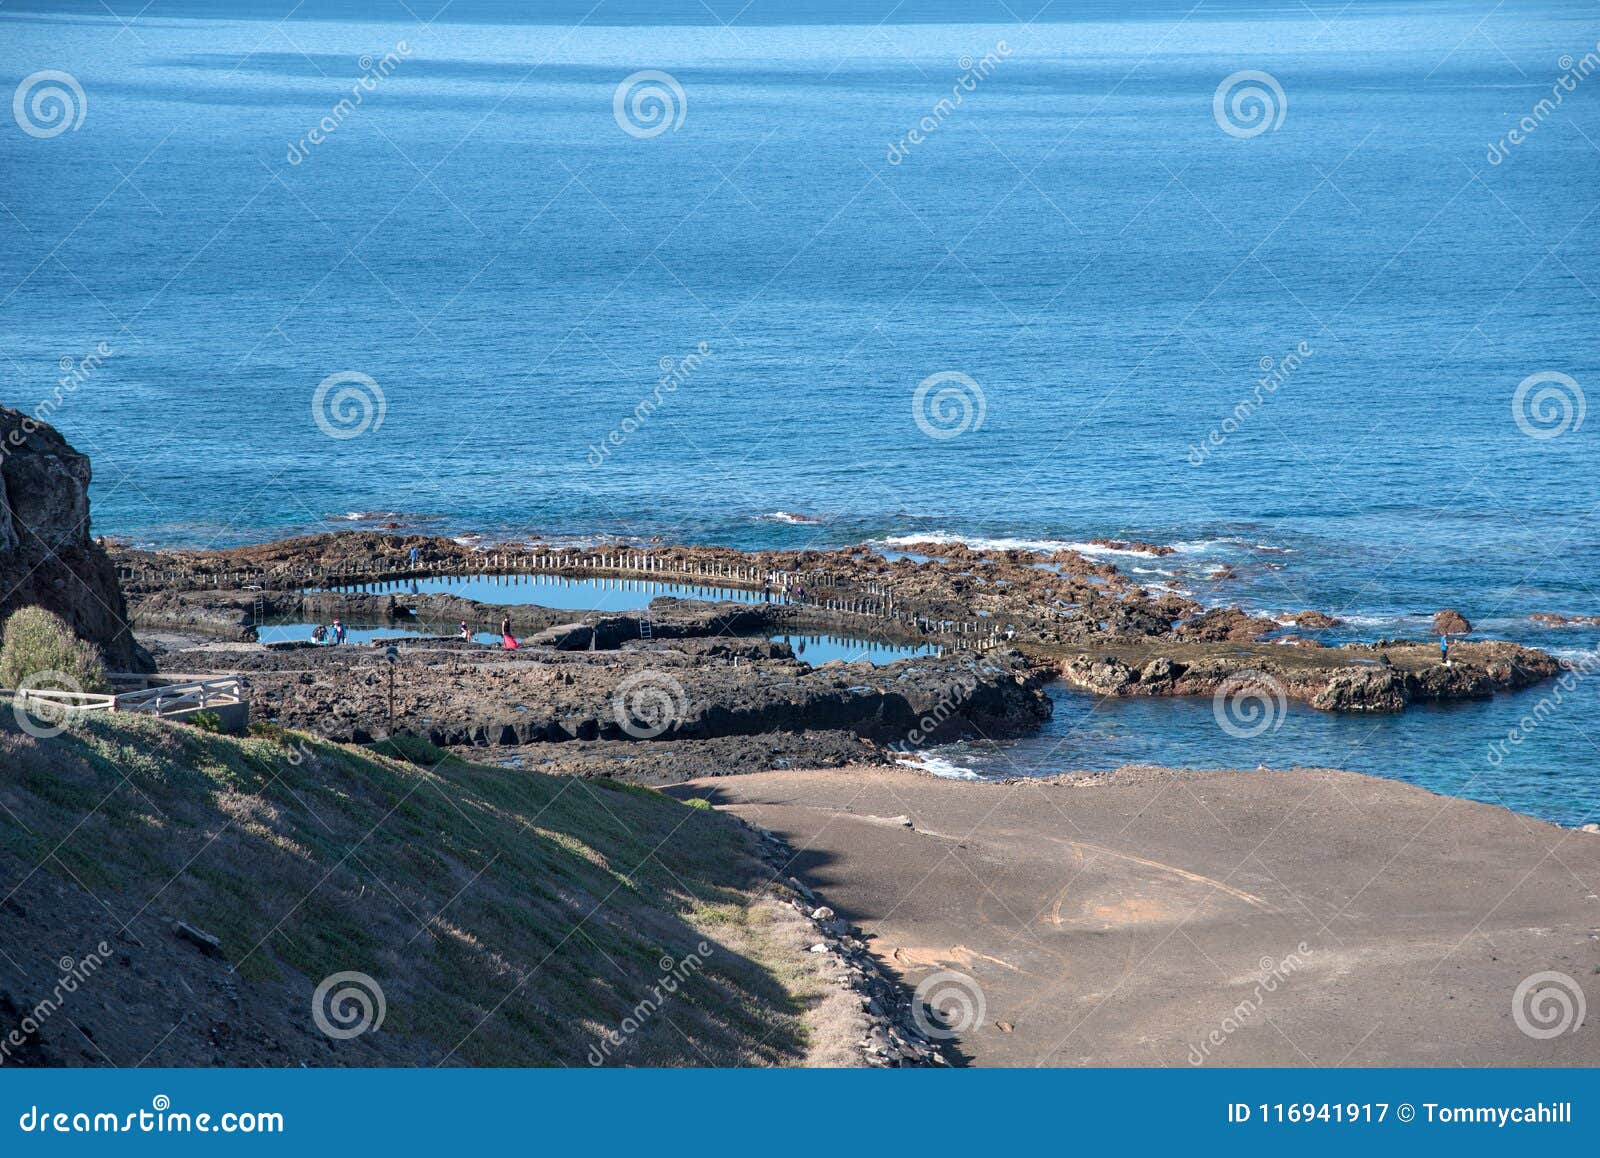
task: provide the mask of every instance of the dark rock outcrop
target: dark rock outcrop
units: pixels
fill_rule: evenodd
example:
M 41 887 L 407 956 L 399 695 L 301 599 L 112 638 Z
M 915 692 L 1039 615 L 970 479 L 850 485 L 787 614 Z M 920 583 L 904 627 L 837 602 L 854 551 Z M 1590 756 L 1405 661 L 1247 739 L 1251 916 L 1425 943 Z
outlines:
M 517 746 L 587 742 L 700 741 L 775 733 L 846 733 L 875 742 L 915 748 L 968 735 L 993 738 L 1031 733 L 1050 716 L 1051 702 L 1043 691 L 1045 673 L 1014 652 L 999 649 L 906 660 L 883 666 L 836 661 L 813 668 L 794 659 L 789 647 L 766 639 L 698 640 L 685 649 L 672 640 L 636 641 L 623 650 L 588 652 L 526 647 L 516 653 L 435 641 L 401 651 L 392 726 L 388 718 L 390 667 L 373 649 L 360 647 L 235 650 L 226 651 L 229 666 L 245 675 L 256 712 L 277 722 L 343 741 L 365 742 L 384 730 L 424 737 L 437 744 Z M 179 669 L 213 666 L 217 653 L 198 650 L 164 657 Z
M 99 647 L 112 670 L 151 671 L 155 665 L 134 640 L 114 567 L 103 549 L 90 540 L 88 488 L 92 471 L 87 457 L 74 450 L 54 428 L 16 410 L 0 407 L 0 621 L 19 608 L 37 605 L 62 616 L 81 637 Z
M 1551 627 L 1566 627 L 1600 625 L 1600 615 L 1568 615 L 1546 612 L 1536 612 L 1528 616 L 1529 620 L 1542 626 Z
M 1173 634 L 1177 640 L 1199 642 L 1250 641 L 1277 630 L 1280 625 L 1269 619 L 1251 616 L 1237 608 L 1218 608 L 1209 611 L 1180 626 Z
M 1342 624 L 1342 620 L 1323 612 L 1315 610 L 1304 610 L 1287 618 L 1300 629 L 1313 630 L 1323 630 L 1337 627 Z
M 1399 641 L 1380 647 L 1323 648 L 1316 659 L 1283 655 L 1280 648 L 1235 649 L 1232 654 L 1191 654 L 1193 658 L 1159 655 L 1134 662 L 1114 655 L 1084 653 L 1061 661 L 1059 673 L 1074 686 L 1101 695 L 1124 697 L 1141 696 L 1212 695 L 1229 682 L 1247 677 L 1268 682 L 1282 696 L 1328 712 L 1398 711 L 1415 702 L 1475 699 L 1527 687 L 1560 674 L 1560 661 L 1541 651 L 1502 641 L 1461 644 L 1450 666 L 1432 660 L 1436 652 L 1425 644 Z
M 1379 666 L 1340 670 L 1332 674 L 1325 686 L 1311 698 L 1312 706 L 1322 710 L 1347 712 L 1360 711 L 1398 711 L 1403 709 L 1408 701 L 1406 676 L 1390 667 Z

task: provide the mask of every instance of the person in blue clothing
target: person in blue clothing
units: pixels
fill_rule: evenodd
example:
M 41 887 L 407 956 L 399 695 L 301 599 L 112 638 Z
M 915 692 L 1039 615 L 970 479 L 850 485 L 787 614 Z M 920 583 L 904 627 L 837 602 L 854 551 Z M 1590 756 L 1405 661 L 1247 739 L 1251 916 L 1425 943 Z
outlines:
M 1451 662 L 1449 656 L 1449 648 L 1450 644 L 1448 635 L 1441 635 L 1440 643 L 1441 655 L 1441 660 L 1445 666 L 1451 666 Z
M 332 642 L 336 645 L 343 645 L 346 641 L 346 629 L 339 618 L 334 618 L 332 625 Z

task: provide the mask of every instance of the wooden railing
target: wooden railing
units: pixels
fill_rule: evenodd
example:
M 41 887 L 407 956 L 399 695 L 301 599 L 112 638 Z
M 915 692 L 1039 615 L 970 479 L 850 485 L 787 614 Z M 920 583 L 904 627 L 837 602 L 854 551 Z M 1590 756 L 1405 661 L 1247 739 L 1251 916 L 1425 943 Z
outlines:
M 69 715 L 100 711 L 111 713 L 131 713 L 161 716 L 192 709 L 218 707 L 242 703 L 246 699 L 239 676 L 188 677 L 182 682 L 165 683 L 118 693 L 88 693 L 46 689 L 0 690 L 0 695 L 10 697 L 16 706 L 52 716 L 62 713 Z
M 113 711 L 161 715 L 197 708 L 209 708 L 240 703 L 244 700 L 242 684 L 237 675 L 206 678 L 189 682 L 161 685 L 116 695 Z

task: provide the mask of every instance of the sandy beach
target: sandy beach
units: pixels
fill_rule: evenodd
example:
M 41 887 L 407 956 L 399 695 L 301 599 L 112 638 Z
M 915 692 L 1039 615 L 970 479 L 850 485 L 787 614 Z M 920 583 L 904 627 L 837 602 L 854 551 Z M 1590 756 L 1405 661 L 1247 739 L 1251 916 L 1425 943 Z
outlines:
M 911 770 L 856 768 L 721 777 L 680 786 L 673 794 L 702 796 L 783 837 L 799 850 L 791 869 L 870 936 L 873 952 L 912 987 L 945 970 L 970 1011 L 952 1045 L 971 1064 L 987 1066 L 1312 1066 L 1595 1065 L 1600 1048 L 1592 1023 L 1545 1039 L 1528 1008 L 1513 1012 L 1518 986 L 1535 974 L 1557 971 L 1593 993 L 1600 985 L 1600 836 L 1383 779 L 1329 770 L 1181 772 L 1133 767 L 1108 775 L 996 784 L 949 781 Z

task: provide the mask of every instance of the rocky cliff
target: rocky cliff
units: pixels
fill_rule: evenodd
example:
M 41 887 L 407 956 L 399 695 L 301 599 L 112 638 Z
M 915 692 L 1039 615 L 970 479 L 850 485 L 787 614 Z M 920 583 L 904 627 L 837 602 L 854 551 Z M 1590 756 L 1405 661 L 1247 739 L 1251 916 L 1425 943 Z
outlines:
M 0 406 L 0 621 L 20 607 L 38 604 L 64 617 L 83 638 L 101 647 L 111 670 L 153 670 L 153 663 L 133 639 L 115 570 L 105 551 L 90 541 L 88 489 L 92 472 L 87 457 L 74 450 L 54 428 L 15 410 Z

